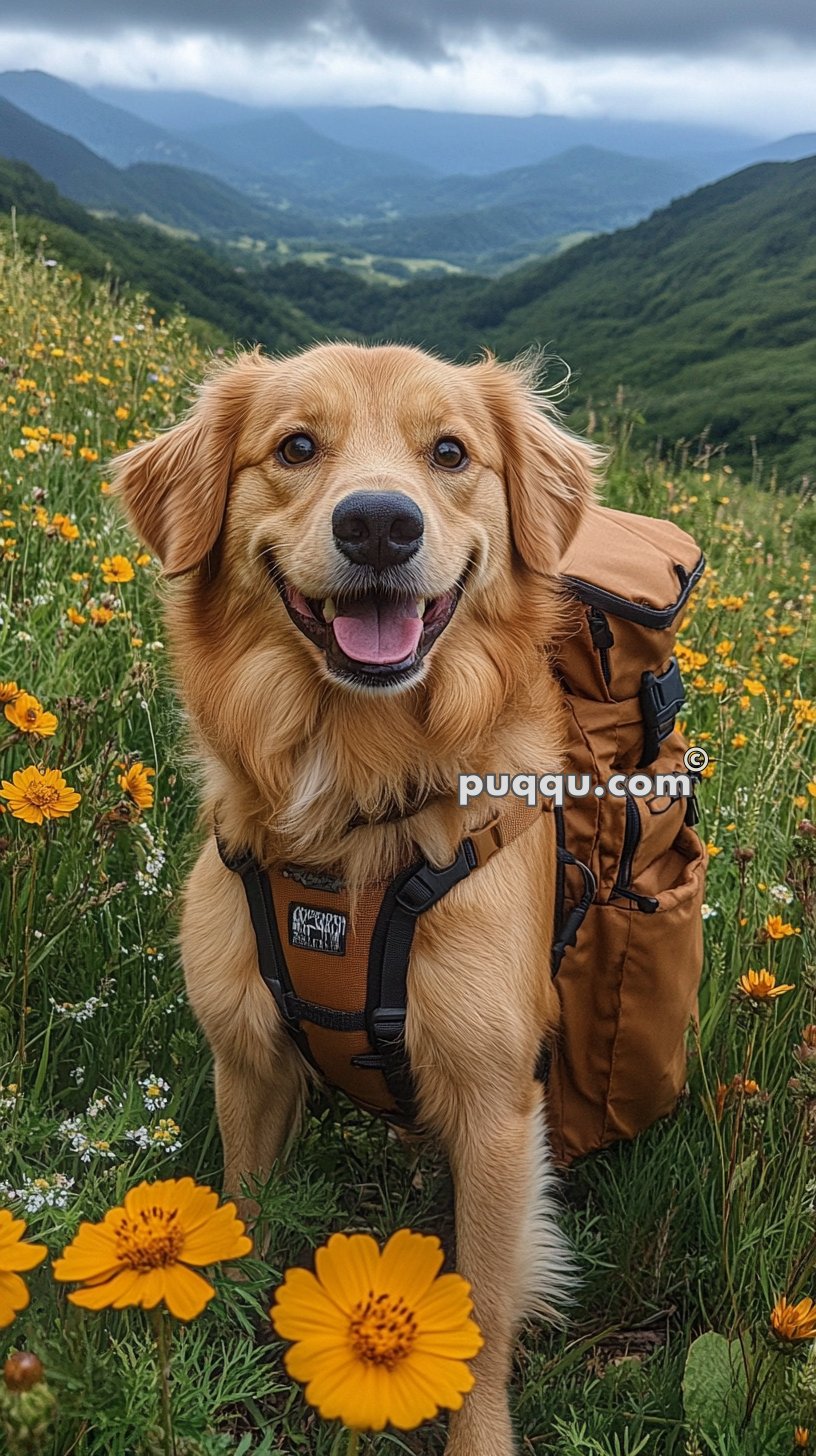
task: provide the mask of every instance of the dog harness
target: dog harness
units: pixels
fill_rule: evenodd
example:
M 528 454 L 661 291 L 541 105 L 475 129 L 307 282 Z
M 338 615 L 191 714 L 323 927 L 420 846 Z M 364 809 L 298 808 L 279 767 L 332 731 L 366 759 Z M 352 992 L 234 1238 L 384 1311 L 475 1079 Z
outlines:
M 406 1126 L 415 1121 L 414 1089 L 405 1049 L 408 963 L 417 920 L 452 889 L 530 827 L 551 804 L 546 800 L 533 806 L 514 798 L 485 827 L 467 832 L 449 866 L 435 870 L 425 859 L 415 859 L 389 880 L 369 882 L 357 893 L 353 915 L 346 886 L 332 874 L 287 864 L 264 868 L 249 852 L 230 858 L 215 834 L 223 864 L 242 878 L 256 940 L 260 973 L 273 997 L 285 1026 L 303 1056 L 328 1084 L 345 1092 L 359 1107 Z M 578 930 L 569 916 L 556 955 Z M 573 860 L 559 845 L 559 863 Z

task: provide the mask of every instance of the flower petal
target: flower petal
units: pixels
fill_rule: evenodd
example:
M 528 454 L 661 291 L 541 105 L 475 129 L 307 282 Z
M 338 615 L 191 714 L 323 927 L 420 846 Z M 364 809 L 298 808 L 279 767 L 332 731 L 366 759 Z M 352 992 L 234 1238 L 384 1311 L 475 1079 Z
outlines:
M 388 1241 L 383 1250 L 378 1273 L 378 1292 L 387 1292 L 402 1296 L 406 1303 L 414 1306 L 428 1290 L 443 1264 L 444 1256 L 440 1242 L 436 1237 L 417 1234 L 406 1228 L 394 1234 Z
M 12 1323 L 17 1314 L 28 1306 L 30 1298 L 29 1292 L 25 1283 L 15 1272 L 0 1272 L 0 1329 Z
M 68 1300 L 79 1306 L 94 1310 L 113 1307 L 122 1308 L 128 1305 L 138 1305 L 140 1302 L 138 1285 L 144 1277 L 137 1270 L 127 1269 L 118 1273 L 108 1281 L 69 1293 Z
M 165 1271 L 165 1284 L 164 1299 L 170 1313 L 180 1320 L 189 1321 L 200 1315 L 216 1292 L 213 1286 L 200 1275 L 180 1264 L 168 1267 Z
M 298 1340 L 323 1331 L 332 1332 L 338 1341 L 346 1338 L 350 1316 L 341 1310 L 309 1270 L 295 1268 L 289 1270 L 284 1283 L 276 1292 L 276 1301 L 270 1311 L 270 1317 L 277 1333 L 286 1339 Z
M 376 1241 L 369 1235 L 353 1235 L 333 1234 L 326 1245 L 317 1251 L 315 1261 L 317 1277 L 341 1309 L 348 1313 L 375 1288 L 380 1256 Z

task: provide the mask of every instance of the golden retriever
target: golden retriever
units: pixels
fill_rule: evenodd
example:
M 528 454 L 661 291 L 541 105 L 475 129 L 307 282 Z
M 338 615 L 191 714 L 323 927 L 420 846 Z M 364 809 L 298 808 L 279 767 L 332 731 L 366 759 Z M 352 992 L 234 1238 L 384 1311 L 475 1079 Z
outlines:
M 247 848 L 266 866 L 282 860 L 337 871 L 352 888 L 396 871 L 420 851 L 435 867 L 447 866 L 464 834 L 492 818 L 496 804 L 483 798 L 458 806 L 458 775 L 557 771 L 563 746 L 559 694 L 543 652 L 559 625 L 556 568 L 594 491 L 600 458 L 596 448 L 565 430 L 536 384 L 537 358 L 501 363 L 487 349 L 474 364 L 455 365 L 413 346 L 319 343 L 289 358 L 246 352 L 210 374 L 186 420 L 117 460 L 116 480 L 134 528 L 161 559 L 167 578 L 167 627 L 178 684 L 194 732 L 206 816 L 231 852 Z M 526 1311 L 557 1309 L 569 1280 L 569 1259 L 554 1221 L 542 1089 L 533 1076 L 541 1039 L 558 1015 L 549 970 L 555 876 L 553 816 L 542 813 L 533 826 L 421 917 L 412 946 L 406 1040 L 423 1128 L 442 1141 L 454 1178 L 458 1269 L 469 1279 L 485 1344 L 475 1363 L 476 1386 L 450 1423 L 447 1456 L 508 1456 L 514 1449 L 507 1390 L 515 1330 Z M 228 1191 L 238 1197 L 248 1179 L 265 1179 L 297 1122 L 309 1074 L 262 981 L 242 883 L 222 863 L 211 831 L 187 885 L 180 943 L 190 1001 L 214 1053 L 216 1096 Z

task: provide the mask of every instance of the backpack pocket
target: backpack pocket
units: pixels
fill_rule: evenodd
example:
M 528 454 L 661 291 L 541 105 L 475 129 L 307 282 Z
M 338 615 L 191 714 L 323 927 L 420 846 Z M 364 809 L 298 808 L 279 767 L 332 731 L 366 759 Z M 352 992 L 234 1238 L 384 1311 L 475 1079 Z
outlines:
M 696 833 L 683 823 L 669 848 L 631 880 L 635 900 L 621 897 L 590 905 L 575 947 L 568 949 L 555 983 L 562 1003 L 562 1029 L 553 1060 L 549 1085 L 550 1112 L 555 1156 L 564 1162 L 634 1135 L 673 1110 L 686 1080 L 686 1033 L 694 1014 L 702 961 L 702 908 L 706 851 Z M 650 901 L 649 911 L 639 908 L 641 898 Z

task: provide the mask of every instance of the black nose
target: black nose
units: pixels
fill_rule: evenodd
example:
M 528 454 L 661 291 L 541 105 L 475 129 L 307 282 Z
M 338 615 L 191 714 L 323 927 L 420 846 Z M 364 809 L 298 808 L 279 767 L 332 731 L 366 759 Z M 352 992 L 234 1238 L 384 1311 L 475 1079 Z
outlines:
M 351 562 L 379 569 L 405 562 L 419 550 L 424 530 L 422 511 L 407 495 L 396 492 L 375 492 L 357 491 L 338 502 L 333 512 L 332 525 L 336 546 Z

